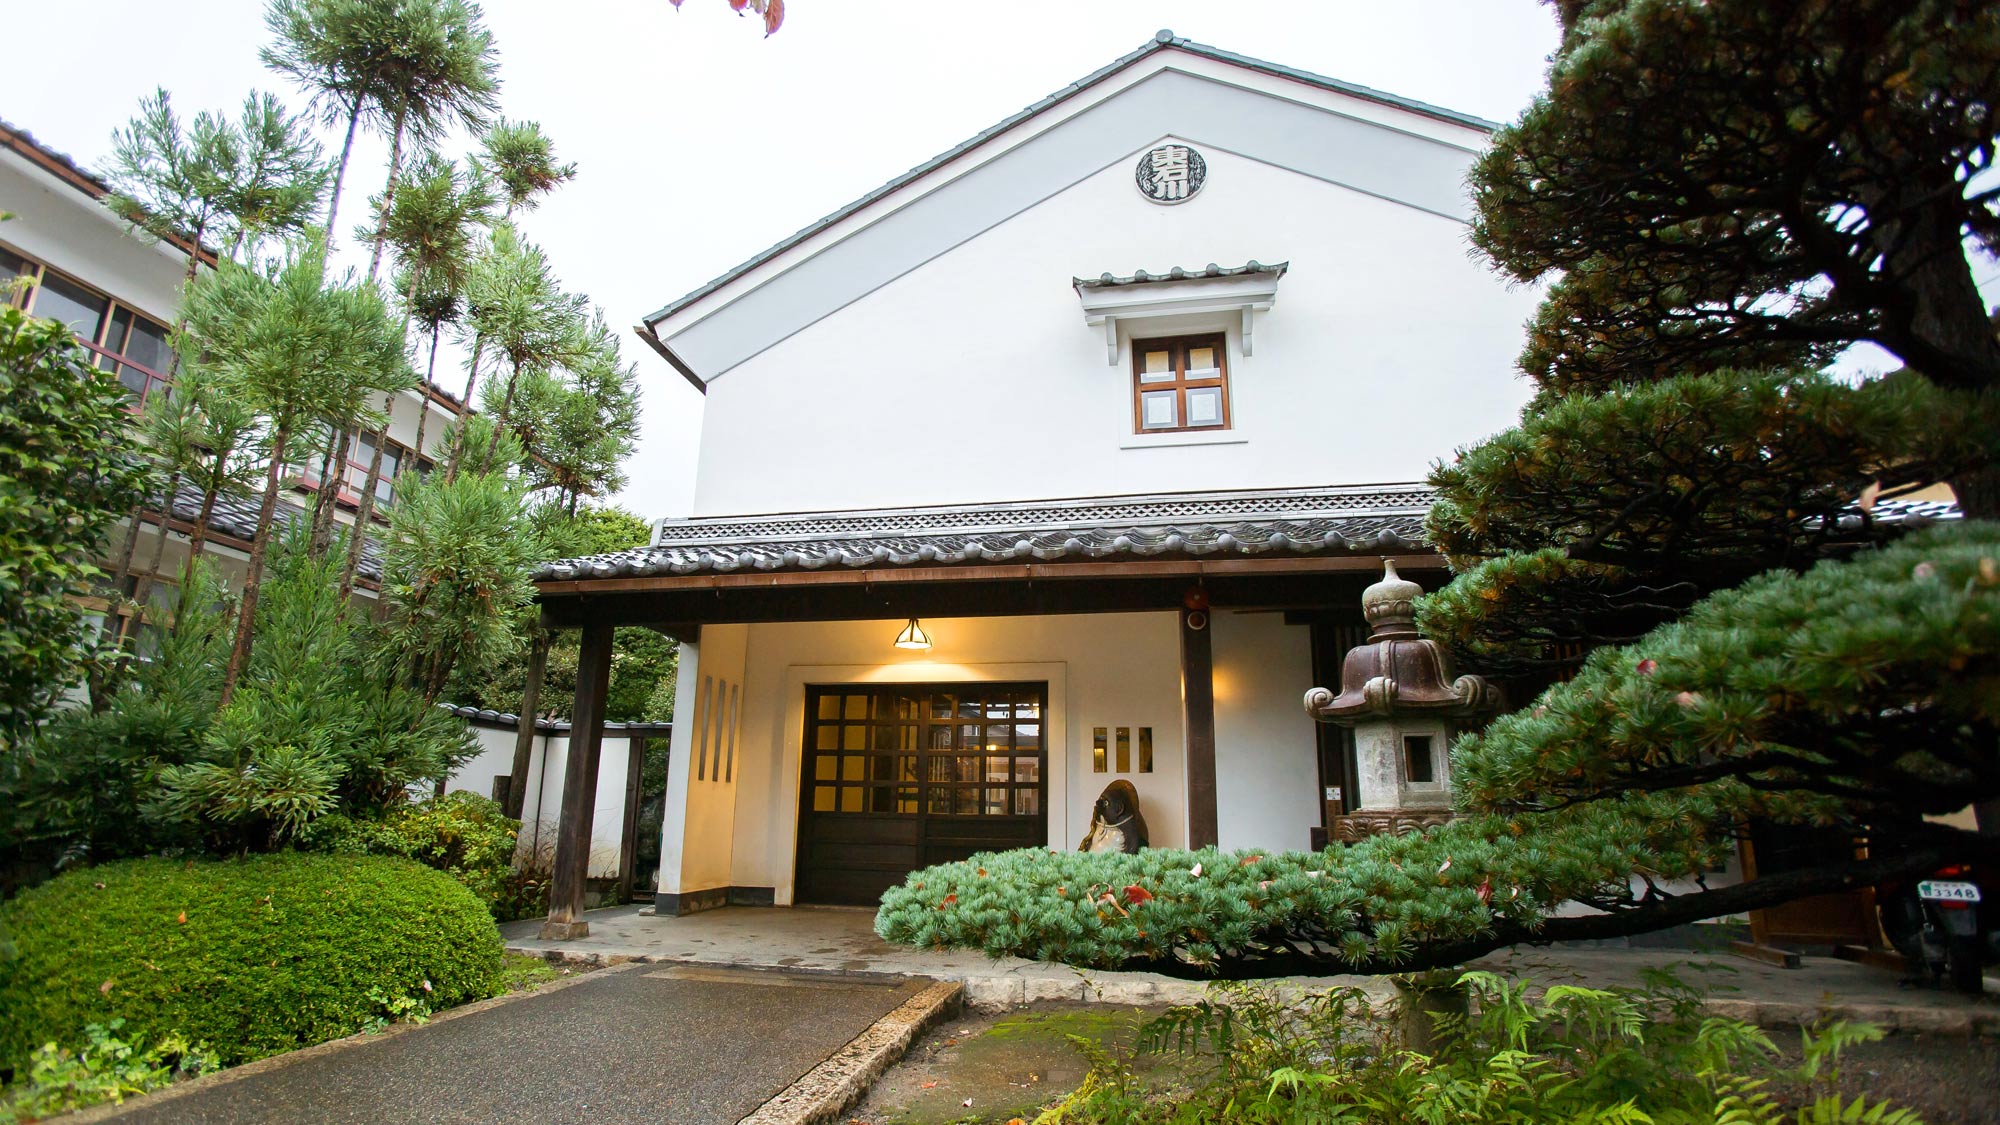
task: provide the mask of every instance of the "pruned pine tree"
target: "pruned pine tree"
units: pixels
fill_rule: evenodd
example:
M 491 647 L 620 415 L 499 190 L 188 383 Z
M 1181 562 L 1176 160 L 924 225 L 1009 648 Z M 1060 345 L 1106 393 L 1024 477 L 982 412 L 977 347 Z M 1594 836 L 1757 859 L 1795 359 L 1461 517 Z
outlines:
M 434 285 L 449 293 L 464 288 L 478 229 L 489 221 L 494 199 L 484 177 L 471 167 L 462 178 L 454 162 L 429 153 L 418 162 L 401 192 L 382 199 L 373 236 L 378 248 L 385 243 L 394 247 L 404 279 L 403 336 L 415 315 L 415 300 L 419 286 Z M 393 414 L 394 396 L 383 401 L 384 425 L 374 431 L 369 465 L 358 505 L 356 527 L 371 527 L 386 441 L 386 421 Z M 349 593 L 361 556 L 362 536 L 350 537 L 341 577 L 341 595 Z M 429 417 L 428 403 L 420 405 L 416 451 L 420 457 L 423 446 L 423 424 Z M 431 367 L 435 364 L 436 336 L 432 334 Z
M 363 125 L 399 138 L 412 127 L 425 136 L 441 135 L 457 120 L 478 120 L 493 109 L 498 83 L 494 50 L 477 6 L 457 0 L 272 0 L 265 21 L 275 40 L 260 52 L 266 66 L 291 78 L 312 96 L 311 107 L 327 125 L 345 130 L 325 222 L 329 240 L 335 236 L 340 198 L 356 134 Z
M 485 448 L 473 454 L 481 459 L 476 471 L 486 473 L 493 467 L 503 432 L 507 430 L 514 397 L 523 371 L 554 366 L 595 346 L 590 328 L 583 318 L 584 298 L 562 292 L 541 249 L 522 238 L 511 222 L 494 226 L 487 247 L 469 275 L 467 289 L 470 316 L 475 332 L 506 366 L 508 378 L 494 412 Z M 447 476 L 455 476 L 467 454 L 461 445 L 470 427 L 458 425 Z
M 481 138 L 483 154 L 475 157 L 483 169 L 498 182 L 506 200 L 503 218 L 511 220 L 516 210 L 531 210 L 539 205 L 540 199 L 577 175 L 575 163 L 562 163 L 556 158 L 553 142 L 535 121 L 511 121 L 502 116 Z
M 187 555 L 180 582 L 183 595 L 194 581 L 193 572 L 205 546 L 216 507 L 223 498 L 250 495 L 259 480 L 268 452 L 268 435 L 263 418 L 204 367 L 192 367 L 176 384 L 175 397 L 186 402 L 193 416 L 195 454 L 185 471 L 186 485 L 201 496 L 190 531 Z M 173 622 L 176 632 L 185 627 L 178 611 Z
M 603 496 L 618 490 L 626 482 L 620 465 L 636 446 L 639 416 L 636 367 L 622 362 L 617 339 L 599 314 L 591 323 L 590 346 L 565 359 L 561 368 L 531 372 L 523 379 L 509 418 L 528 455 L 521 468 L 532 492 L 553 491 L 560 509 L 573 514 L 582 498 Z
M 350 274 L 326 277 L 324 243 L 309 239 L 294 245 L 282 261 L 258 270 L 227 263 L 192 286 L 184 310 L 200 366 L 266 419 L 270 434 L 269 458 L 233 646 L 222 692 L 226 703 L 251 651 L 259 588 L 292 441 L 318 419 L 337 412 L 346 403 L 409 385 L 412 378 L 402 353 L 396 322 L 377 291 Z
M 282 239 L 304 232 L 316 216 L 333 174 L 304 114 L 290 115 L 274 95 L 253 93 L 247 97 L 236 128 L 242 142 L 241 155 L 222 202 L 231 223 L 229 255 L 241 261 L 254 256 L 262 243 L 270 239 Z
M 448 479 L 439 473 L 407 485 L 391 513 L 382 589 L 388 608 L 382 651 L 393 666 L 388 672 L 414 682 L 427 704 L 439 698 L 456 669 L 484 669 L 519 645 L 514 622 L 532 603 L 531 567 L 542 557 L 540 541 L 527 523 L 522 485 L 502 474 L 467 473 Z
M 516 211 L 537 208 L 542 197 L 576 176 L 576 165 L 557 161 L 552 140 L 532 121 L 509 121 L 503 118 L 481 138 L 483 155 L 474 156 L 473 163 L 497 183 L 506 201 L 502 221 L 511 221 Z M 488 340 L 474 327 L 465 388 L 459 398 L 458 412 L 461 434 L 471 409 Z M 446 474 L 456 474 L 461 448 L 454 443 Z
M 2000 840 L 1939 819 L 2000 796 L 2000 526 L 1987 520 L 1925 530 L 1877 518 L 1882 499 L 1949 481 L 1968 515 L 1993 516 L 1992 473 L 2000 458 L 1999 350 L 1966 261 L 2000 237 L 1991 177 L 2000 82 L 2000 4 L 1854 0 L 1775 5 L 1743 0 L 1561 0 L 1564 37 L 1545 92 L 1475 166 L 1476 242 L 1511 276 L 1553 282 L 1521 362 L 1538 391 L 1518 426 L 1436 467 L 1429 533 L 1460 573 L 1419 605 L 1419 625 L 1473 669 L 1556 686 L 1452 748 L 1458 819 L 1432 831 L 1283 856 L 1155 851 L 1132 857 L 1021 852 L 922 870 L 886 896 L 877 929 L 896 942 L 1224 978 L 1449 966 L 1511 943 L 1625 936 L 1930 872 L 1949 862 L 2000 863 Z M 1706 881 L 1749 825 L 1823 832 L 1837 840 L 1801 865 L 1721 888 Z M 1889 376 L 1835 379 L 1816 370 L 1834 351 L 1861 340 L 1884 346 L 1907 365 Z

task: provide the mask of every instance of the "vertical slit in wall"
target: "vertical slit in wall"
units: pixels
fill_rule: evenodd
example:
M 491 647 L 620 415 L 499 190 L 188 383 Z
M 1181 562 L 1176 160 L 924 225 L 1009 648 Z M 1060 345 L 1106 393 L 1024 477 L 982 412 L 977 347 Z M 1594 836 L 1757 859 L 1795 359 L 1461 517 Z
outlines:
M 694 739 L 697 758 L 697 780 L 707 780 L 707 731 L 709 724 L 709 711 L 712 707 L 712 677 L 704 676 L 699 689 L 696 707 L 696 724 L 694 734 Z
M 727 718 L 726 736 L 727 740 L 727 754 L 724 781 L 733 784 L 733 772 L 736 744 L 740 685 L 730 685 L 729 702 L 726 714 Z

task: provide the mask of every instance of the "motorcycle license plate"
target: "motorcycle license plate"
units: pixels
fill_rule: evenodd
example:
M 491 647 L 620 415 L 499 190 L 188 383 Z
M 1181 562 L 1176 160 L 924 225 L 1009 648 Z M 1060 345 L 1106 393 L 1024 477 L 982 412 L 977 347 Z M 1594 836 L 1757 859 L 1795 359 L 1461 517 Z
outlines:
M 1934 901 L 1949 901 L 1975 903 L 1982 901 L 1980 891 L 1976 885 L 1968 882 L 1946 881 L 1927 881 L 1920 881 L 1917 888 L 1920 899 Z

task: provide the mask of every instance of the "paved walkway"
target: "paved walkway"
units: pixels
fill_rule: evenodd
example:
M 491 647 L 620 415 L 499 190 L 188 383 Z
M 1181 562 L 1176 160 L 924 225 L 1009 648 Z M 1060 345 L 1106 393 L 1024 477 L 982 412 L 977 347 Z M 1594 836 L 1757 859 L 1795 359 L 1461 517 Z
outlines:
M 928 984 L 635 964 L 589 975 L 571 985 L 356 1041 L 346 1040 L 245 1067 L 185 1088 L 133 1102 L 112 1118 L 121 1122 L 226 1125 L 273 1122 L 358 1123 L 377 1125 L 408 1122 L 669 1123 L 676 1125 L 730 1125 L 750 1113 Z
M 872 910 L 826 907 L 765 908 L 731 907 L 680 917 L 650 917 L 629 906 L 588 912 L 592 934 L 576 942 L 554 943 L 536 940 L 537 922 L 514 923 L 502 928 L 511 949 L 608 963 L 625 959 L 780 968 L 805 971 L 887 973 L 963 982 L 968 1005 L 989 1009 L 1027 1002 L 1067 1000 L 1138 1004 L 1185 1002 L 1198 996 L 1202 986 L 1144 973 L 1082 972 L 1068 967 L 1015 959 L 991 960 L 978 953 L 920 951 L 889 945 L 872 933 Z M 1801 969 L 1789 970 L 1734 955 L 1647 950 L 1518 947 L 1474 963 L 1549 984 L 1636 985 L 1645 969 L 1695 962 L 1717 966 L 1704 976 L 1720 1012 L 1773 1024 L 1809 1019 L 1821 1008 L 1837 1008 L 1847 1015 L 1906 1030 L 2000 1033 L 2000 995 L 1974 999 L 1936 990 L 1903 988 L 1892 970 L 1824 957 L 1805 957 Z M 1386 998 L 1392 986 L 1376 977 L 1327 977 L 1300 984 L 1357 985 Z

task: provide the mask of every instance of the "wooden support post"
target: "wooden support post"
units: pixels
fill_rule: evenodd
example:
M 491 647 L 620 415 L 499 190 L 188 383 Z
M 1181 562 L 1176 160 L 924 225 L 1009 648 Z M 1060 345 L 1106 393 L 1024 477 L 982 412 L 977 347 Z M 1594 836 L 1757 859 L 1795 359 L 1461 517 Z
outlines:
M 504 810 L 508 817 L 519 820 L 523 817 L 527 776 L 531 766 L 533 742 L 538 732 L 536 718 L 553 632 L 544 621 L 536 628 L 527 665 L 515 745 Z
M 643 774 L 647 740 L 645 736 L 635 734 L 628 739 L 628 756 L 620 852 L 619 885 L 619 902 L 624 903 L 633 901 L 638 826 L 643 788 Z
M 587 879 L 614 626 L 604 623 L 590 623 L 582 628 L 577 678 L 555 856 L 551 882 L 549 915 L 539 933 L 541 940 L 568 941 L 589 935 L 588 923 L 580 919 Z
M 1199 608 L 1184 609 L 1180 615 L 1180 639 L 1187 803 L 1188 845 L 1191 849 L 1217 845 L 1218 837 L 1214 706 L 1210 620 L 1205 598 Z

